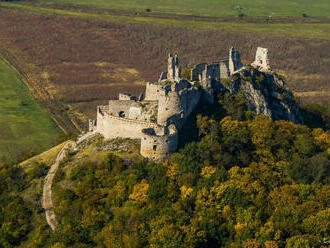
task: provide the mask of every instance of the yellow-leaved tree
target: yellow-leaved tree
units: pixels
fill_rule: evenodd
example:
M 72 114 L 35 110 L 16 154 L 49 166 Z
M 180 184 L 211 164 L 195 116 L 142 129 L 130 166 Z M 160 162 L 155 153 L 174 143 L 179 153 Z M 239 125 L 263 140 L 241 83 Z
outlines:
M 135 200 L 138 204 L 142 204 L 147 202 L 147 195 L 149 187 L 147 180 L 143 179 L 140 183 L 134 186 L 133 191 L 129 196 L 129 199 Z

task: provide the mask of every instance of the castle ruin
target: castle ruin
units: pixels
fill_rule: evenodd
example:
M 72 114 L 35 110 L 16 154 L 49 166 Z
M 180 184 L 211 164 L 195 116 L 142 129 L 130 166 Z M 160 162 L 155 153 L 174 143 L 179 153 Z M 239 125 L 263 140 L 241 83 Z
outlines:
M 257 50 L 255 58 L 255 60 L 252 64 L 252 66 L 254 66 L 258 68 L 259 70 L 264 71 L 270 71 L 271 69 L 269 63 L 268 54 L 268 50 L 269 49 L 265 48 L 258 47 Z
M 234 73 L 244 67 L 241 61 L 239 52 L 232 47 L 229 52 L 229 59 L 209 64 L 204 63 L 196 65 L 191 71 L 191 80 L 183 79 L 181 75 L 181 70 L 178 56 L 170 54 L 168 60 L 167 71 L 163 72 L 157 82 L 153 83 L 147 82 L 144 97 L 137 98 L 127 93 L 123 93 L 119 94 L 119 100 L 110 100 L 107 105 L 97 107 L 97 120 L 90 120 L 89 125 L 89 130 L 97 132 L 103 135 L 106 139 L 119 138 L 124 138 L 141 139 L 141 145 L 140 152 L 142 156 L 155 160 L 163 160 L 171 153 L 175 152 L 178 147 L 178 133 L 183 126 L 187 119 L 196 107 L 202 100 L 211 103 L 214 101 L 214 91 L 221 87 L 221 80 L 229 78 Z M 265 51 L 268 49 L 259 48 L 255 59 L 258 60 L 256 66 L 268 68 L 268 59 L 259 58 L 261 51 Z M 267 58 L 267 52 L 262 54 Z

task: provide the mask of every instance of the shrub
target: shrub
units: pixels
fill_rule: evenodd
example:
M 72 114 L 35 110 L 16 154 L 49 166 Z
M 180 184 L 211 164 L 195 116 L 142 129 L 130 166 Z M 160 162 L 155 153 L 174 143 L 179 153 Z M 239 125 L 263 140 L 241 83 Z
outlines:
M 48 166 L 44 163 L 38 163 L 38 162 L 34 164 L 32 168 L 28 173 L 28 174 L 31 179 L 38 178 L 42 177 L 46 175 L 48 170 Z

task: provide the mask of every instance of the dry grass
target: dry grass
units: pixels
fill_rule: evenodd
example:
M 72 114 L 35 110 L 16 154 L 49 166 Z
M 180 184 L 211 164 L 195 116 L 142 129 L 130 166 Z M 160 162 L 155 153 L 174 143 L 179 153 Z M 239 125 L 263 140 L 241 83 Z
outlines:
M 63 147 L 65 143 L 66 142 L 64 142 L 42 153 L 31 158 L 20 163 L 20 165 L 25 167 L 30 165 L 36 162 L 43 163 L 44 163 L 50 166 L 55 160 L 55 159 L 59 152 Z

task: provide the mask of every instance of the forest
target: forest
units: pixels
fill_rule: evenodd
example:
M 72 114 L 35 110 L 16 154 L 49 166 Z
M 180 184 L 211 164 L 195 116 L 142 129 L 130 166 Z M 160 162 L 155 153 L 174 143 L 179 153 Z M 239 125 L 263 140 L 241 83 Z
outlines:
M 45 223 L 43 211 L 40 206 L 40 192 L 27 200 L 20 194 L 36 180 L 42 180 L 47 171 L 46 164 L 37 163 L 28 169 L 16 166 L 2 165 L 0 171 L 0 190 L 1 196 L 0 207 L 0 247 L 148 247 L 152 248 L 205 247 L 257 247 L 268 248 L 285 247 L 289 248 L 330 247 L 330 169 L 330 133 L 327 128 L 311 127 L 280 120 L 275 122 L 265 116 L 256 116 L 245 109 L 243 100 L 224 95 L 219 97 L 219 104 L 205 107 L 191 120 L 180 150 L 163 163 L 158 163 L 141 158 L 133 160 L 117 156 L 110 152 L 99 162 L 84 160 L 68 170 L 60 170 L 57 174 L 53 195 L 58 226 L 53 233 Z M 74 154 L 69 155 L 67 161 L 74 159 Z

